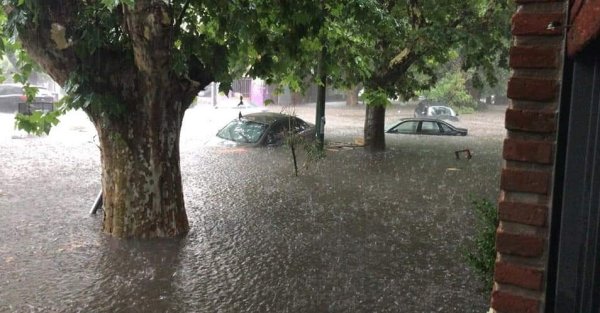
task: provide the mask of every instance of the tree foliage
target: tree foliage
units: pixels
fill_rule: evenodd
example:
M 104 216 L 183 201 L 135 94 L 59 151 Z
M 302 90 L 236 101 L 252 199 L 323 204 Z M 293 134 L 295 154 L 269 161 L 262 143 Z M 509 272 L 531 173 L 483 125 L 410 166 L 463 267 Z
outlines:
M 477 105 L 477 101 L 468 93 L 465 87 L 466 85 L 468 73 L 463 71 L 452 71 L 443 76 L 437 83 L 434 88 L 431 89 L 423 94 L 426 98 L 446 104 L 458 110 L 475 109 Z
M 173 74 L 204 85 L 212 80 L 221 82 L 220 87 L 224 92 L 231 87 L 232 80 L 241 76 L 261 77 L 272 83 L 290 86 L 293 91 L 305 87 L 307 76 L 316 82 L 317 61 L 322 47 L 327 46 L 326 69 L 330 83 L 337 87 L 348 87 L 362 82 L 366 89 L 385 91 L 389 97 L 411 97 L 419 90 L 428 89 L 440 76 L 435 70 L 451 58 L 451 51 L 460 51 L 464 68 L 480 67 L 473 79 L 478 84 L 481 74 L 494 82 L 496 63 L 506 63 L 506 41 L 510 8 L 508 1 L 486 0 L 445 1 L 423 0 L 419 1 L 357 0 L 290 1 L 278 2 L 255 0 L 215 1 L 174 0 L 164 7 L 170 28 L 168 57 Z M 135 0 L 72 1 L 46 1 L 77 11 L 67 25 L 48 23 L 55 43 L 63 45 L 76 61 L 66 62 L 67 74 L 52 76 L 67 87 L 68 94 L 79 95 L 67 99 L 66 103 L 69 108 L 83 108 L 94 104 L 109 112 L 119 113 L 121 100 L 104 92 L 93 81 L 108 57 L 132 59 L 135 55 L 126 17 Z M 5 34 L 0 50 L 19 48 L 18 32 L 48 17 L 43 8 L 50 6 L 39 0 L 4 0 L 6 15 L 0 18 Z M 21 82 L 25 82 L 32 63 L 23 55 Z M 155 4 L 164 1 L 144 1 Z
M 179 156 L 179 137 L 184 113 L 200 90 L 213 81 L 219 81 L 222 89 L 228 90 L 233 79 L 242 75 L 269 76 L 271 72 L 282 72 L 298 54 L 302 42 L 315 36 L 323 22 L 313 14 L 320 6 L 314 1 L 298 1 L 232 0 L 228 1 L 170 0 L 89 1 L 85 0 L 4 0 L 1 21 L 5 42 L 18 45 L 57 82 L 67 91 L 61 110 L 78 109 L 85 111 L 96 128 L 100 145 L 104 210 L 103 230 L 119 237 L 152 237 L 175 236 L 188 232 L 189 226 L 184 207 Z M 54 116 L 35 114 L 18 124 L 29 129 L 37 122 L 43 131 L 56 120 Z M 27 62 L 21 67 L 27 79 L 26 69 L 33 62 Z M 5 44 L 0 50 L 7 52 Z
M 119 0 L 79 1 L 5 0 L 0 23 L 4 32 L 0 53 L 17 50 L 22 61 L 17 81 L 25 83 L 35 63 L 23 51 L 21 43 L 36 40 L 26 36 L 30 33 L 50 33 L 45 43 L 38 43 L 39 48 L 48 48 L 47 53 L 56 55 L 51 60 L 60 64 L 60 70 L 48 73 L 71 95 L 66 102 L 67 108 L 87 108 L 93 106 L 103 112 L 122 114 L 124 102 L 123 95 L 105 92 L 109 86 L 104 82 L 99 82 L 97 77 L 125 72 L 138 56 L 134 31 L 140 31 L 131 28 L 136 6 L 147 6 L 146 10 L 163 10 L 160 23 L 166 33 L 161 39 L 166 39 L 166 48 L 159 42 L 146 43 L 165 50 L 165 55 L 161 56 L 169 65 L 170 75 L 198 84 L 193 88 L 199 90 L 212 81 L 219 81 L 221 90 L 229 91 L 232 80 L 240 76 L 271 77 L 271 73 L 286 73 L 291 60 L 298 58 L 303 51 L 302 47 L 311 47 L 311 41 L 319 31 L 321 23 L 318 16 L 311 14 L 320 8 L 316 1 L 286 1 L 275 5 L 270 1 L 200 1 L 196 0 L 150 1 Z M 39 64 L 44 51 L 25 47 Z M 148 23 L 141 33 L 155 30 Z
M 262 77 L 269 82 L 281 82 L 298 90 L 307 77 L 322 82 L 317 73 L 318 60 L 322 60 L 330 83 L 336 86 L 348 86 L 362 83 L 376 110 L 366 115 L 366 129 L 374 125 L 373 137 L 383 138 L 385 106 L 389 97 L 410 96 L 432 84 L 437 78 L 435 69 L 449 59 L 448 51 L 457 50 L 464 59 L 464 67 L 480 66 L 486 74 L 492 74 L 488 64 L 497 59 L 498 37 L 507 35 L 507 1 L 485 0 L 411 0 L 403 1 L 381 0 L 226 0 L 3 0 L 0 21 L 3 33 L 0 49 L 1 54 L 13 51 L 18 57 L 20 71 L 14 79 L 25 83 L 36 63 L 68 92 L 57 112 L 75 108 L 86 112 L 98 131 L 101 153 L 105 209 L 104 230 L 118 236 L 173 236 L 186 232 L 188 227 L 183 201 L 179 163 L 179 136 L 184 113 L 200 90 L 213 81 L 219 81 L 221 90 L 229 90 L 233 79 L 242 76 Z M 20 124 L 30 128 L 37 123 L 46 131 L 46 127 L 56 122 L 56 116 L 40 114 Z

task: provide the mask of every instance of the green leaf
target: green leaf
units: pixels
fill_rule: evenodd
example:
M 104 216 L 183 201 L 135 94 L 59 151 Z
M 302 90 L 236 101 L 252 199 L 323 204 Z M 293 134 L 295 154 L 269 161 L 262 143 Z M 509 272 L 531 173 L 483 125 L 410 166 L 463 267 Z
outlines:
M 22 114 L 20 113 L 16 115 L 15 120 L 15 128 L 23 130 L 28 133 L 39 136 L 45 134 L 49 134 L 51 128 L 59 123 L 58 115 L 59 116 L 64 113 L 59 110 L 48 112 L 35 111 L 28 115 Z

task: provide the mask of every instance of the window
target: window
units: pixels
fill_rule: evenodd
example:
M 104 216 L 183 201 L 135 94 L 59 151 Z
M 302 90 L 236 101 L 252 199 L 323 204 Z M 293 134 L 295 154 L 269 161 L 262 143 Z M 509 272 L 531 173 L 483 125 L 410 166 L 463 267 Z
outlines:
M 234 120 L 227 125 L 217 133 L 217 136 L 221 138 L 237 142 L 248 143 L 256 143 L 262 136 L 268 125 L 265 124 L 242 120 Z
M 441 123 L 439 124 L 441 129 L 442 129 L 442 132 L 447 133 L 453 132 L 452 131 L 452 130 L 448 125 Z
M 0 94 L 3 95 L 21 95 L 23 94 L 23 90 L 21 87 L 17 86 L 7 85 L 2 85 L 4 86 L 0 86 Z
M 301 120 L 296 118 L 292 119 L 293 123 L 294 132 L 297 133 L 301 132 L 309 128 L 308 124 Z
M 440 129 L 437 123 L 438 122 L 430 121 L 423 121 L 421 127 L 421 133 L 432 134 L 438 134 L 440 133 Z
M 267 138 L 267 144 L 272 145 L 277 145 L 282 144 L 288 130 L 288 126 L 289 120 L 284 121 L 286 122 L 276 122 L 271 128 L 268 133 Z
M 418 122 L 414 121 L 408 121 L 406 122 L 400 123 L 400 124 L 391 130 L 391 132 L 398 133 L 416 133 Z

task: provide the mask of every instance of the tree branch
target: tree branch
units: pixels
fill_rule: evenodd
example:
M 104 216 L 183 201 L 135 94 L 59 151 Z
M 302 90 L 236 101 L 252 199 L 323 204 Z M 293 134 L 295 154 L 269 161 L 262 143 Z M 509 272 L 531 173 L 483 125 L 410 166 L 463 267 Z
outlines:
M 409 0 L 408 3 L 408 13 L 410 17 L 412 27 L 415 29 L 419 29 L 425 25 L 425 19 L 423 14 L 419 3 L 418 0 Z
M 74 49 L 70 38 L 66 37 L 66 31 L 74 29 L 73 20 L 80 8 L 80 2 L 72 0 L 69 1 L 42 1 L 37 4 L 39 12 L 36 23 L 30 22 L 25 22 L 18 27 L 18 35 L 25 49 L 33 60 L 37 63 L 57 82 L 62 85 L 68 78 L 71 72 L 75 70 L 78 63 L 78 59 Z M 6 14 L 19 14 L 18 10 L 23 10 L 22 8 L 4 7 Z
M 176 37 L 178 33 L 179 33 L 182 21 L 185 13 L 189 6 L 190 2 L 190 0 L 186 0 L 181 11 L 175 21 L 174 29 L 175 35 Z

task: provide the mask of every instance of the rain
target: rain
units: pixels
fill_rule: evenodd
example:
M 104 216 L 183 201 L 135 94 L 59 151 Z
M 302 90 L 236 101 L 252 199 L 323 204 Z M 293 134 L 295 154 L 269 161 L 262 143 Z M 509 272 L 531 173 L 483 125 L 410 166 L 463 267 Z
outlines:
M 489 294 L 463 259 L 474 232 L 475 217 L 470 207 L 472 198 L 495 200 L 498 195 L 505 106 L 492 106 L 486 111 L 462 116 L 458 125 L 470 129 L 467 137 L 386 135 L 386 152 L 370 154 L 354 144 L 362 135 L 365 107 L 350 107 L 337 103 L 327 103 L 326 158 L 310 162 L 300 153 L 302 167 L 297 178 L 294 174 L 290 151 L 287 147 L 269 148 L 220 147 L 210 144 L 219 128 L 238 116 L 238 110 L 200 104 L 187 111 L 183 125 L 181 143 L 181 170 L 191 233 L 180 239 L 145 241 L 115 239 L 101 232 L 102 212 L 89 216 L 89 209 L 100 188 L 100 155 L 94 128 L 82 111 L 70 111 L 48 136 L 35 137 L 13 129 L 13 115 L 0 113 L 0 312 L 485 312 Z M 386 123 L 411 116 L 414 108 L 396 105 L 388 108 Z M 296 116 L 314 123 L 314 104 L 294 107 Z M 455 156 L 455 150 L 469 149 L 474 157 Z M 278 112 L 288 108 L 272 105 L 264 109 Z

